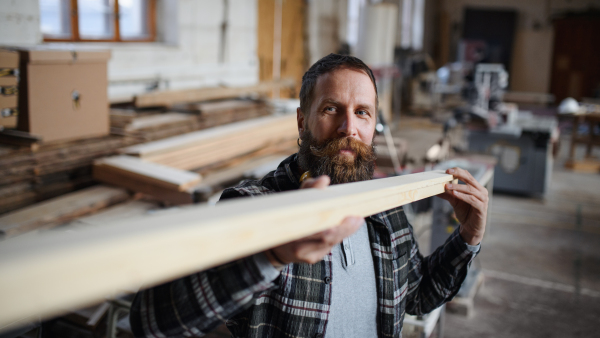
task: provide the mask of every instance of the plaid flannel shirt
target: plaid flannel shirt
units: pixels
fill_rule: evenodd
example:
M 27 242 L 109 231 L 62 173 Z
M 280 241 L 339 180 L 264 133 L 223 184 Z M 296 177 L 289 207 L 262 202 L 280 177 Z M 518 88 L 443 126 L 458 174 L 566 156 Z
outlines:
M 131 327 L 136 337 L 193 337 L 202 336 L 225 321 L 234 337 L 325 337 L 331 299 L 331 283 L 336 279 L 332 274 L 332 259 L 330 254 L 317 264 L 288 264 L 274 281 L 264 277 L 254 256 L 248 257 L 139 292 L 136 296 L 130 314 Z M 378 305 L 377 318 L 377 329 L 380 337 L 400 337 L 405 313 L 418 315 L 428 313 L 454 297 L 458 291 L 476 254 L 469 250 L 456 230 L 444 244 L 427 257 L 423 257 L 413 236 L 412 228 L 401 207 L 383 212 L 366 218 L 376 276 Z M 262 195 L 300 188 L 296 156 L 292 155 L 281 163 L 277 169 L 258 181 L 251 180 L 224 191 L 222 199 Z

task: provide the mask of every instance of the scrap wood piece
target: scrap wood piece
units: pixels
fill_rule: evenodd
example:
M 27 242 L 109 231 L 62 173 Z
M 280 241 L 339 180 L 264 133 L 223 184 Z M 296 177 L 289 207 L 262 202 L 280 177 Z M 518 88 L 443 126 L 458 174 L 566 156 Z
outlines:
M 228 113 L 235 111 L 252 109 L 263 108 L 263 109 L 267 107 L 266 103 L 261 100 L 246 100 L 235 99 L 231 100 L 225 100 L 194 103 L 187 105 L 188 109 L 194 109 L 198 111 L 204 115 L 219 114 Z
M 160 209 L 157 203 L 143 200 L 131 200 L 124 203 L 115 205 L 92 215 L 81 217 L 76 219 L 67 225 L 69 227 L 94 226 L 101 226 L 109 222 L 127 219 L 128 218 L 143 216 L 154 210 Z
M 592 158 L 587 158 L 589 159 L 577 160 L 570 159 L 565 162 L 565 167 L 572 170 L 576 172 L 589 173 L 600 173 L 600 161 Z
M 268 116 L 229 124 L 173 137 L 157 141 L 132 146 L 122 149 L 121 153 L 143 158 L 165 154 L 169 154 L 178 150 L 182 150 L 209 142 L 214 142 L 220 140 L 226 140 L 241 133 L 256 132 L 264 131 L 267 128 L 274 126 L 282 128 L 287 132 L 291 130 L 296 130 L 296 116 L 291 114 L 280 116 Z
M 277 155 L 273 154 L 254 158 L 233 166 L 226 168 L 221 168 L 204 175 L 203 180 L 200 184 L 196 185 L 193 189 L 199 201 L 207 201 L 216 191 L 221 190 L 229 185 L 234 185 L 245 178 L 257 178 L 253 175 L 256 170 L 265 174 L 272 170 L 276 169 L 279 163 L 284 160 L 288 156 Z M 271 169 L 264 173 L 264 167 Z
M 98 185 L 58 197 L 18 210 L 9 213 L 0 217 L 0 236 L 4 238 L 8 238 L 51 224 L 57 224 L 68 221 L 76 217 L 91 213 L 98 210 L 123 201 L 129 198 L 129 194 L 125 190 L 101 185 Z
M 148 183 L 141 180 L 132 179 L 132 177 L 121 172 L 115 171 L 111 172 L 107 170 L 98 170 L 99 167 L 94 166 L 93 171 L 93 178 L 98 181 L 148 195 L 160 201 L 175 205 L 191 204 L 196 202 L 193 190 L 190 189 L 182 191 Z
M 93 170 L 94 176 L 101 171 L 104 173 L 103 178 L 110 177 L 114 172 L 120 176 L 129 177 L 130 179 L 160 187 L 179 191 L 183 191 L 194 185 L 198 184 L 201 180 L 200 174 L 174 168 L 164 165 L 146 161 L 139 158 L 123 155 L 100 159 L 95 161 Z M 110 181 L 106 183 L 115 183 Z
M 211 100 L 223 99 L 240 97 L 255 94 L 266 94 L 270 92 L 275 88 L 295 86 L 295 80 L 287 80 L 264 82 L 253 86 L 241 87 L 215 87 L 192 89 L 172 91 L 161 91 L 153 92 L 137 95 L 134 101 L 136 107 L 168 106 L 180 103 L 186 103 Z
M 128 124 L 124 126 L 124 131 L 134 131 L 152 128 L 163 127 L 167 125 L 179 124 L 186 123 L 192 123 L 196 121 L 197 117 L 192 115 L 183 113 L 175 112 L 169 112 L 157 114 L 138 117 L 133 118 Z
M 64 313 L 64 309 L 88 306 L 120 292 L 154 285 L 202 270 L 334 227 L 348 215 L 367 216 L 444 192 L 444 185 L 453 181 L 453 177 L 440 171 L 422 173 L 332 186 L 325 189 L 304 189 L 252 198 L 230 200 L 214 206 L 195 206 L 105 225 L 101 227 L 86 227 L 67 233 L 44 233 L 26 238 L 16 238 L 0 244 L 0 294 L 0 330 L 8 329 L 22 318 L 39 315 L 43 319 Z
M 9 129 L 2 129 L 0 132 L 0 143 L 8 144 L 9 145 L 29 147 L 32 151 L 36 151 L 39 149 L 42 138 L 36 135 L 21 131 Z

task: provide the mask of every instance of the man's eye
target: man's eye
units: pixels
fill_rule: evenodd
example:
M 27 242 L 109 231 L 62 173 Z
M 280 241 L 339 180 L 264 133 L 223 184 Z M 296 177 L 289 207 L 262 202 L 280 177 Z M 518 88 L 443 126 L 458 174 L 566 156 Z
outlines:
M 335 107 L 328 107 L 324 109 L 329 112 L 333 112 L 335 111 Z
M 358 115 L 368 115 L 367 111 L 363 110 L 360 110 L 355 113 Z

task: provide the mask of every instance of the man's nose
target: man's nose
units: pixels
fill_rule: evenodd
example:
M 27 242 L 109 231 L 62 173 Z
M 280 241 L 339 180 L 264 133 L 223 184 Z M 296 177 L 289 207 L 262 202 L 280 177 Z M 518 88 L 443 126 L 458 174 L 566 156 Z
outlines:
M 357 133 L 356 126 L 355 116 L 353 112 L 346 112 L 341 118 L 340 125 L 339 123 L 338 133 L 342 136 L 346 137 L 351 136 L 356 136 Z

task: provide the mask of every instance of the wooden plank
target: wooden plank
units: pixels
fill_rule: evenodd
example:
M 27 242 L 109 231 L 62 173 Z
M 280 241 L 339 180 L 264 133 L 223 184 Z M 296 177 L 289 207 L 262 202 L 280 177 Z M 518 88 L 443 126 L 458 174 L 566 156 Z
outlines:
M 296 128 L 296 116 L 291 114 L 280 116 L 268 116 L 229 124 L 200 131 L 177 136 L 157 141 L 136 145 L 122 149 L 121 153 L 143 158 L 168 153 L 178 150 L 213 141 L 216 139 L 226 139 L 232 136 L 245 132 L 259 131 L 274 125 L 287 127 L 286 132 Z
M 348 215 L 367 216 L 444 192 L 444 185 L 453 181 L 453 177 L 440 171 L 423 173 L 333 186 L 326 189 L 310 189 L 285 192 L 253 198 L 230 200 L 214 206 L 195 206 L 105 225 L 101 227 L 86 227 L 67 233 L 44 233 L 26 238 L 16 238 L 0 244 L 0 294 L 0 330 L 9 328 L 12 324 L 30 316 L 39 316 L 43 319 L 64 313 L 65 309 L 87 306 L 123 291 L 154 285 L 264 250 L 336 226 Z
M 281 62 L 280 73 L 282 78 L 292 78 L 297 81 L 298 87 L 280 91 L 283 97 L 289 97 L 296 98 L 299 92 L 299 86 L 302 76 L 308 67 L 306 54 L 305 43 L 306 2 L 302 0 L 287 0 L 282 2 L 282 17 L 280 54 Z M 259 62 L 259 77 L 261 81 L 267 81 L 273 79 L 274 44 L 275 4 L 274 0 L 259 0 L 257 4 L 258 19 L 257 26 L 257 55 Z
M 185 103 L 212 100 L 232 98 L 269 93 L 273 88 L 280 87 L 287 87 L 295 85 L 293 80 L 283 80 L 278 82 L 264 82 L 253 86 L 241 87 L 216 87 L 192 89 L 175 91 L 167 91 L 153 92 L 139 95 L 135 97 L 135 107 L 162 106 L 169 106 L 180 103 Z
M 566 160 L 565 167 L 574 171 L 584 173 L 600 173 L 600 160 L 591 159 L 577 160 L 571 160 Z
M 21 131 L 8 129 L 0 130 L 0 143 L 12 145 L 29 147 L 33 151 L 37 151 L 42 140 L 41 137 L 34 135 Z
M 235 100 L 224 100 L 220 101 L 204 102 L 193 104 L 189 104 L 188 107 L 189 108 L 198 110 L 201 114 L 213 114 L 238 110 L 243 110 L 259 108 L 263 108 L 265 105 L 264 101 L 246 100 L 241 100 L 237 99 Z
M 113 173 L 118 173 L 119 175 L 128 177 L 141 183 L 146 183 L 165 188 L 179 191 L 183 191 L 194 185 L 198 184 L 201 180 L 200 174 L 174 168 L 168 166 L 146 161 L 135 157 L 120 155 L 96 160 L 94 163 L 94 173 L 101 171 L 105 172 L 104 177 Z
M 192 189 L 197 192 L 201 201 L 207 201 L 215 192 L 224 188 L 228 185 L 233 185 L 245 178 L 260 178 L 270 171 L 276 169 L 279 163 L 284 160 L 288 156 L 276 155 L 267 155 L 269 156 L 257 157 L 240 164 L 212 172 L 203 176 L 203 181 Z M 254 171 L 258 171 L 258 176 L 254 175 Z M 266 168 L 271 169 L 265 172 Z
M 249 141 L 246 143 L 236 143 L 217 148 L 195 153 L 192 153 L 169 160 L 162 159 L 158 160 L 150 159 L 157 163 L 168 164 L 173 167 L 186 170 L 191 170 L 201 168 L 216 163 L 218 163 L 229 160 L 236 157 L 246 155 L 258 150 L 272 147 L 278 144 L 286 144 L 290 142 L 294 142 L 295 138 L 287 138 L 289 139 L 284 139 Z
M 12 212 L 0 217 L 0 235 L 5 238 L 12 237 L 48 224 L 67 221 L 76 217 L 91 213 L 105 207 L 124 201 L 130 197 L 126 190 L 99 185 L 88 188 L 49 200 L 29 207 Z
M 65 226 L 71 227 L 102 226 L 108 222 L 121 221 L 125 219 L 147 215 L 152 210 L 159 210 L 160 208 L 157 203 L 140 200 L 133 200 L 118 204 L 95 214 L 79 218 Z
M 136 192 L 140 192 L 156 198 L 157 200 L 167 202 L 174 205 L 190 204 L 195 202 L 193 192 L 191 191 L 181 191 L 139 180 L 132 179 L 130 176 L 117 172 L 109 172 L 105 170 L 97 170 L 99 167 L 93 167 L 93 178 L 98 181 L 124 188 Z
M 183 123 L 187 122 L 190 123 L 196 121 L 197 117 L 189 114 L 174 112 L 168 112 L 170 113 L 165 113 L 146 116 L 136 117 L 131 120 L 129 124 L 125 126 L 125 131 L 133 131 L 145 129 L 150 128 L 154 128 L 166 125 L 173 124 Z

